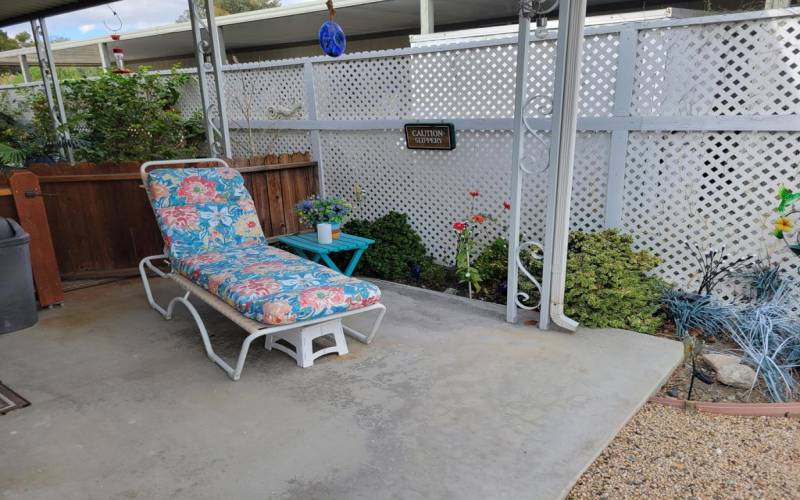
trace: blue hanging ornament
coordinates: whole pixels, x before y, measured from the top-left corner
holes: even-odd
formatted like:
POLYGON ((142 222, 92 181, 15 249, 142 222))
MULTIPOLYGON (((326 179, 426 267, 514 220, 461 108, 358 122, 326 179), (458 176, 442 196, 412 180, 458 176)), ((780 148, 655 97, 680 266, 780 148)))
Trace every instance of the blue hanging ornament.
POLYGON ((335 13, 332 0, 327 0, 326 5, 329 12, 329 20, 323 23, 319 32, 319 40, 321 48, 326 55, 333 57, 337 57, 344 53, 346 45, 346 37, 343 30, 340 25, 333 21, 333 17, 335 13))

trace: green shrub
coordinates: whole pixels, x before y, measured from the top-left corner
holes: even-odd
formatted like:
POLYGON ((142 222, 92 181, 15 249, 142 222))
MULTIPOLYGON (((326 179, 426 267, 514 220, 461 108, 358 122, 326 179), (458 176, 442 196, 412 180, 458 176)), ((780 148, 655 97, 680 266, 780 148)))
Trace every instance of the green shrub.
POLYGON ((357 268, 358 273, 389 280, 403 279, 408 277, 413 266, 422 264, 426 254, 426 249, 420 237, 408 222, 407 215, 392 211, 382 217, 371 222, 366 220, 351 220, 342 227, 346 233, 370 238, 376 241, 364 254, 357 268))
MULTIPOLYGON (((632 250, 633 237, 613 230, 592 233, 576 231, 570 232, 566 276, 565 313, 585 326, 621 328, 648 333, 655 332, 664 321, 658 314, 660 294, 666 284, 659 278, 645 274, 660 264, 660 259, 645 251, 632 250)), ((507 244, 505 240, 494 240, 478 257, 476 265, 485 281, 484 298, 498 302, 504 302, 507 259, 507 244)), ((542 274, 542 261, 534 259, 529 255, 524 258, 526 266, 538 280, 542 274)), ((535 302, 539 300, 538 292, 525 278, 520 277, 520 290, 529 294, 535 302)))
POLYGON ((601 232, 591 233, 575 231, 570 234, 566 279, 565 310, 567 315, 587 326, 620 328, 649 333, 654 333, 663 322, 663 318, 657 314, 661 292, 666 285, 660 278, 646 274, 662 261, 647 251, 633 251, 633 237, 614 230, 606 230, 601 232))
POLYGON ((80 144, 75 155, 89 162, 131 160, 143 161, 155 159, 188 158, 198 156, 205 141, 203 124, 198 113, 186 119, 176 107, 182 87, 188 83, 189 76, 183 74, 157 75, 141 71, 125 75, 108 72, 96 78, 83 78, 63 82, 65 103, 68 109, 67 129, 80 144))
POLYGON ((450 270, 446 267, 434 261, 433 257, 426 256, 420 265, 420 282, 423 287, 434 290, 441 291, 445 290, 454 279, 450 270))
MULTIPOLYGON (((475 266, 481 276, 483 288, 478 296, 488 301, 505 304, 507 288, 507 266, 508 244, 506 239, 497 238, 484 248, 475 261, 475 266)), ((520 275, 519 284, 519 291, 528 294, 534 302, 539 300, 538 290, 535 285, 524 277, 520 275)), ((523 256, 523 261, 527 269, 537 271, 539 276, 541 273, 541 263, 534 258, 534 252, 528 249, 523 256)))

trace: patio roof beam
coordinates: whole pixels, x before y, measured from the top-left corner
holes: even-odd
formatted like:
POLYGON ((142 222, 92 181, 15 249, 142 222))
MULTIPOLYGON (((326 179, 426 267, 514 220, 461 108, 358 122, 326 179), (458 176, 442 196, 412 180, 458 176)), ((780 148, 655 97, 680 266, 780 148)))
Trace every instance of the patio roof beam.
POLYGON ((45 20, 42 18, 31 20, 31 25, 39 66, 41 71, 43 88, 56 135, 59 139, 59 149, 62 156, 68 158, 71 164, 75 162, 70 142, 70 133, 61 127, 67 120, 60 85, 50 46, 50 42, 45 20))
POLYGON ((224 76, 222 71, 223 59, 219 37, 219 32, 216 25, 213 0, 202 0, 205 12, 201 14, 198 4, 199 0, 188 0, 190 17, 197 65, 197 75, 209 152, 212 157, 232 158, 232 153, 225 101, 225 95, 224 76), (205 60, 206 52, 210 53, 210 65, 214 77, 215 91, 212 99, 208 82, 207 65, 205 60))

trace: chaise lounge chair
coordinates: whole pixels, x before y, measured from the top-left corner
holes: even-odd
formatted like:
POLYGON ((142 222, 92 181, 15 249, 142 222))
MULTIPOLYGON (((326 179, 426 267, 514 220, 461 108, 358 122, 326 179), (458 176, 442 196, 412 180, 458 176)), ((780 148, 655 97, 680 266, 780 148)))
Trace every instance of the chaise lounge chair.
POLYGON ((256 338, 265 337, 265 347, 282 351, 294 358, 299 366, 310 367, 316 358, 329 353, 348 353, 344 332, 369 345, 377 331, 385 313, 379 289, 371 283, 344 275, 331 269, 268 245, 260 225, 252 198, 245 187, 241 174, 219 159, 149 161, 141 166, 140 172, 165 243, 165 253, 145 258, 140 262, 139 269, 149 304, 166 319, 171 320, 175 304, 181 303, 188 309, 198 326, 208 356, 234 380, 239 381, 250 345, 256 338), (249 333, 242 343, 235 369, 215 353, 201 317, 189 299, 192 295, 206 303, 249 333), (149 282, 148 271, 174 281, 186 292, 172 299, 165 308, 155 302, 149 282), (376 311, 377 315, 369 332, 365 334, 342 324, 343 317, 376 311), (335 345, 313 352, 313 339, 326 335, 334 337, 335 345), (170 271, 164 272, 152 262, 161 260, 169 264, 170 271))

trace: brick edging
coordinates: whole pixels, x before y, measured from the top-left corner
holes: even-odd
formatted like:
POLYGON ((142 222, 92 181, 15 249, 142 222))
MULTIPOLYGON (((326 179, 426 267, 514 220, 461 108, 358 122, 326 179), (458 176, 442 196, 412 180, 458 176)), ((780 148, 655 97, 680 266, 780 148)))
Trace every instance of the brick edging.
POLYGON ((792 417, 796 418, 800 416, 800 402, 786 403, 735 403, 690 401, 668 397, 654 396, 649 398, 649 402, 677 408, 724 415, 747 416, 792 417))

